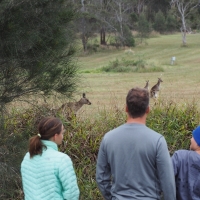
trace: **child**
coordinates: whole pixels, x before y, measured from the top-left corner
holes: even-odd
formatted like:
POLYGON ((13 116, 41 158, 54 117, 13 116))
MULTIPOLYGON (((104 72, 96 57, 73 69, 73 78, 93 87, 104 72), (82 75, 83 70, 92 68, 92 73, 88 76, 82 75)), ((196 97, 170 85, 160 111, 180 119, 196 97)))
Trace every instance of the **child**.
POLYGON ((58 199, 63 200, 79 200, 79 189, 77 183, 77 181, 72 162, 69 156, 65 154, 58 151, 57 145, 61 145, 63 138, 63 134, 65 131, 62 123, 59 119, 52 117, 46 117, 41 120, 38 127, 38 134, 34 136, 30 139, 29 146, 29 152, 25 156, 22 162, 21 167, 21 173, 22 177, 23 189, 25 197, 25 200, 32 200, 36 199, 47 200, 53 199, 52 200, 58 199))
POLYGON ((193 137, 191 139, 190 150, 179 150, 174 153, 172 157, 172 162, 173 164, 176 183, 176 190, 177 200, 199 200, 200 198, 200 126, 198 126, 192 133, 193 137))

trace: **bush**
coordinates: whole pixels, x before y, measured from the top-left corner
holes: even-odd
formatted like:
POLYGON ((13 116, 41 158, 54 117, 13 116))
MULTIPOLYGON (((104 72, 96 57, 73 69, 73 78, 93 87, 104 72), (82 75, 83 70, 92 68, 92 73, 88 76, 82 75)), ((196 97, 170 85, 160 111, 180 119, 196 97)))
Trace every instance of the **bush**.
POLYGON ((125 40, 124 41, 124 45, 130 47, 134 47, 135 45, 135 41, 131 31, 128 26, 124 26, 124 34, 125 40))
MULTIPOLYGON (((126 116, 124 110, 117 109, 114 105, 109 109, 98 110, 95 116, 82 118, 78 118, 73 117, 70 123, 61 116, 60 117, 67 131, 64 137, 65 142, 60 146, 60 150, 68 154, 72 159, 78 180, 78 184, 81 192, 80 200, 101 200, 102 197, 97 187, 95 179, 96 160, 100 143, 105 133, 114 128, 122 124, 126 121, 126 116)), ((38 116, 49 115, 49 112, 41 107, 40 115, 38 115, 38 109, 29 109, 26 113, 15 112, 10 114, 5 121, 6 132, 1 133, 0 154, 1 152, 0 163, 0 171, 1 175, 0 190, 0 199, 8 200, 11 199, 23 199, 20 172, 20 163, 27 149, 28 139, 31 135, 36 134, 35 123, 38 119, 38 116)), ((172 102, 158 101, 156 105, 154 105, 147 119, 147 126, 164 135, 168 144, 169 150, 171 154, 178 149, 188 149, 192 130, 199 124, 200 115, 196 106, 195 103, 180 105, 180 106, 172 102)))
POLYGON ((164 14, 163 15, 162 11, 158 11, 160 12, 156 13, 155 18, 154 27, 153 25, 154 29, 154 30, 159 31, 157 32, 164 33, 166 30, 166 24, 164 14))
POLYGON ((98 51, 99 46, 100 46, 98 41, 96 38, 95 40, 89 43, 87 43, 87 50, 89 53, 93 53, 98 51))
POLYGON ((176 19, 173 14, 174 13, 170 12, 167 14, 166 23, 166 28, 168 32, 172 32, 177 30, 177 23, 176 19))
POLYGON ((151 32, 151 25, 146 18, 147 17, 143 14, 142 13, 139 17, 138 24, 137 23, 138 36, 136 36, 140 38, 140 41, 142 44, 143 40, 144 40, 149 37, 149 36, 151 32))
POLYGON ((147 121, 147 125, 151 127, 153 129, 163 134, 168 142, 169 148, 170 153, 172 154, 175 150, 183 148, 184 149, 189 149, 190 139, 192 134, 192 130, 199 125, 200 115, 200 114, 196 105, 194 102, 189 104, 182 105, 178 105, 172 102, 167 102, 161 101, 163 102, 159 102, 153 109, 153 112, 151 112, 149 117, 147 121))
POLYGON ((146 62, 141 56, 138 56, 138 58, 134 60, 127 60, 124 58, 123 58, 120 60, 117 59, 113 61, 109 62, 109 64, 108 65, 101 68, 102 71, 107 72, 137 72, 141 73, 150 72, 162 72, 164 71, 162 67, 156 67, 155 65, 151 64, 151 65, 146 62))
POLYGON ((116 60, 109 62, 109 63, 108 65, 101 68, 102 71, 109 72, 129 72, 131 71, 131 67, 128 65, 124 65, 124 64, 123 62, 118 60, 117 58, 116 60))
POLYGON ((120 38, 117 36, 112 36, 111 35, 109 44, 112 46, 116 47, 117 49, 121 47, 122 46, 120 38))

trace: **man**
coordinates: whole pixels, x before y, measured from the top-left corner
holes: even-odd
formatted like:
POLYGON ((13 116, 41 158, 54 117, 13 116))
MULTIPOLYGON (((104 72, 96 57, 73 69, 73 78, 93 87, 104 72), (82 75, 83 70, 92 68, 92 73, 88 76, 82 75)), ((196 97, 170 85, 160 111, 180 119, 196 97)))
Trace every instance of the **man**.
POLYGON ((198 126, 192 133, 193 137, 191 138, 190 151, 188 150, 179 150, 174 153, 172 157, 172 162, 173 164, 176 183, 177 196, 177 200, 199 200, 200 198, 200 126, 198 126))
POLYGON ((175 192, 175 183, 172 164, 165 139, 162 135, 152 130, 146 126, 146 118, 149 112, 149 94, 148 90, 139 88, 133 88, 127 93, 126 102, 127 122, 113 130, 105 134, 100 146, 97 163, 96 174, 96 178, 98 186, 103 196, 107 200, 160 200, 162 191, 163 192, 165 200, 175 200, 176 197, 175 192))

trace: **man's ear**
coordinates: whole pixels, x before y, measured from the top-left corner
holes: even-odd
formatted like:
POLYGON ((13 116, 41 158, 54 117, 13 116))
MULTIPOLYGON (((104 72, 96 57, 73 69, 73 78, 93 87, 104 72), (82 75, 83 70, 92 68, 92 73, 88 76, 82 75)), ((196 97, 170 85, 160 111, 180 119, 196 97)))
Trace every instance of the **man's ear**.
POLYGON ((150 106, 148 106, 146 110, 146 114, 149 114, 150 110, 150 106))
POLYGON ((125 110, 128 114, 128 106, 127 105, 125 106, 125 110))

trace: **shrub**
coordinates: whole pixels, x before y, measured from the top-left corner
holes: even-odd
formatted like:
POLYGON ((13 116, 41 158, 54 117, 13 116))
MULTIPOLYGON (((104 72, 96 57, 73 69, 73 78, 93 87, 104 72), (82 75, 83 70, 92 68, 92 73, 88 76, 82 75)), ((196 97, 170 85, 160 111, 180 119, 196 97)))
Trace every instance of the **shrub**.
POLYGON ((131 31, 128 26, 124 26, 124 34, 125 40, 124 41, 124 45, 130 47, 134 47, 135 45, 135 41, 131 31))
MULTIPOLYGON (((64 141, 60 148, 61 151, 67 153, 72 159, 78 180, 78 184, 81 192, 80 200, 101 200, 102 197, 97 187, 95 179, 96 160, 100 143, 105 133, 114 128, 126 122, 126 116, 124 110, 117 109, 114 104, 110 109, 100 109, 95 116, 88 116, 83 119, 78 117, 73 117, 70 123, 61 116, 60 117, 67 131, 64 137, 64 141)), ((35 109, 29 109, 26 113, 15 112, 8 115, 5 121, 5 132, 1 133, 0 148, 1 149, 0 164, 1 181, 0 184, 0 199, 8 200, 9 199, 23 199, 20 172, 20 163, 27 149, 28 139, 31 135, 36 134, 35 123, 38 119, 38 116, 49 115, 49 111, 41 106, 41 110, 35 109)), ((190 104, 180 105, 180 106, 172 102, 158 101, 153 107, 147 119, 147 126, 164 135, 168 144, 169 150, 171 154, 178 149, 188 149, 192 130, 199 124, 200 115, 194 102, 190 104)))
POLYGON ((107 72, 137 72, 141 73, 150 72, 162 72, 165 70, 161 67, 156 67, 156 66, 152 64, 148 64, 143 58, 144 57, 138 56, 138 58, 134 60, 127 60, 124 58, 123 58, 120 60, 117 59, 113 61, 109 62, 109 64, 108 65, 101 68, 102 71, 107 72))
POLYGON ((136 36, 140 38, 140 43, 142 43, 144 39, 145 42, 146 37, 147 38, 148 38, 151 32, 151 25, 146 18, 147 17, 143 14, 142 13, 139 17, 138 24, 137 23, 138 36, 136 36))
POLYGON ((115 35, 114 36, 110 36, 109 43, 109 45, 116 47, 117 49, 121 47, 122 46, 121 41, 119 37, 120 36, 115 35))
POLYGON ((99 44, 98 40, 97 39, 93 40, 93 41, 89 43, 88 41, 87 45, 87 49, 88 53, 92 53, 97 52, 100 45, 99 44))
POLYGON ((154 30, 159 31, 157 32, 164 33, 166 30, 166 22, 164 14, 163 15, 162 11, 159 10, 157 14, 156 12, 155 19, 155 21, 153 26, 154 28, 154 30))
POLYGON ((129 65, 124 65, 123 61, 119 61, 117 58, 116 60, 109 62, 109 63, 108 65, 101 68, 102 71, 109 72, 127 72, 131 71, 131 69, 129 65))
POLYGON ((168 12, 166 20, 166 28, 168 32, 172 32, 177 30, 177 23, 176 19, 173 14, 172 12, 168 12))
POLYGON ((153 129, 163 134, 165 137, 167 141, 169 146, 169 150, 171 154, 176 150, 182 148, 188 149, 189 147, 190 142, 189 138, 191 138, 192 130, 197 126, 198 126, 200 118, 200 114, 196 105, 194 102, 189 104, 182 105, 178 105, 172 102, 168 102, 160 101, 153 109, 147 121, 147 125, 151 127, 153 129))

